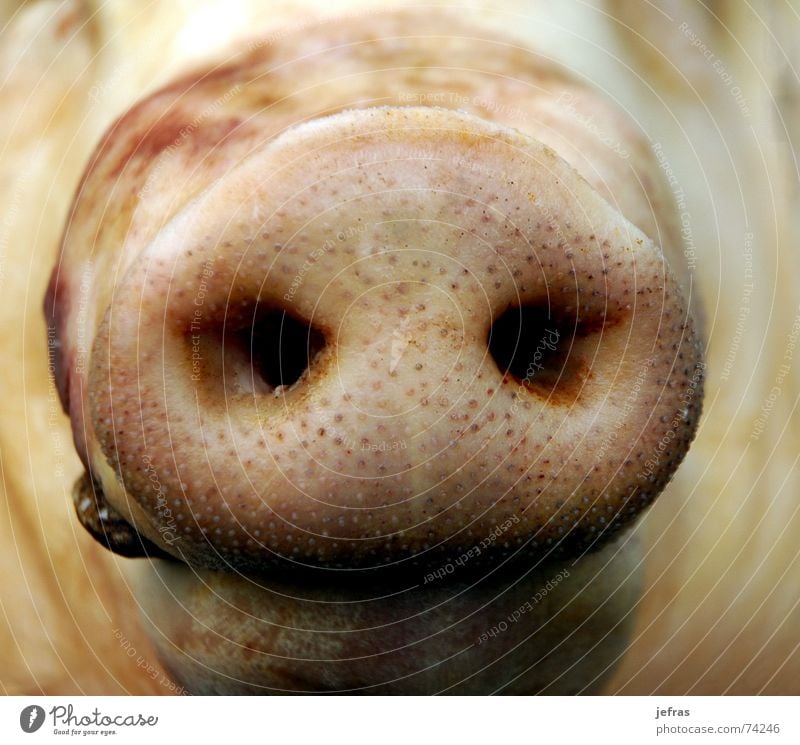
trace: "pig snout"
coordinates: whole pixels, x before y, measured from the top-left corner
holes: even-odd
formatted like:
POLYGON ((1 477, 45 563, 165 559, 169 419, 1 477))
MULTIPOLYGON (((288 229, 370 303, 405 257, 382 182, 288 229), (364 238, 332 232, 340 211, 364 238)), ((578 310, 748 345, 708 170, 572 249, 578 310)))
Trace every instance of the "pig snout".
POLYGON ((336 566, 380 565, 471 545, 505 525, 495 551, 542 555, 576 553, 598 546, 657 496, 688 447, 696 419, 699 351, 680 288, 653 242, 613 209, 554 152, 531 138, 466 114, 421 108, 378 108, 339 114, 298 126, 262 148, 208 188, 164 226, 117 285, 94 342, 88 383, 89 419, 105 463, 97 474, 107 497, 141 534, 165 551, 193 564, 258 569, 279 561, 336 566))

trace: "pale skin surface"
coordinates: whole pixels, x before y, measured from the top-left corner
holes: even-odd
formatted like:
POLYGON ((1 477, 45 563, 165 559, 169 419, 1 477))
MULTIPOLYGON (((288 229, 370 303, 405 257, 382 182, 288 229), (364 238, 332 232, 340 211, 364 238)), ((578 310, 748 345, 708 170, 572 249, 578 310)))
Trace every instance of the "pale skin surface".
MULTIPOLYGON (((98 655, 106 661, 93 668, 89 665, 67 665, 66 669, 76 672, 66 674, 57 672, 58 669, 65 669, 54 657, 52 663, 40 657, 41 662, 38 673, 34 674, 35 679, 52 690, 70 690, 70 686, 78 685, 81 690, 88 690, 94 685, 101 685, 100 681, 114 681, 112 685, 130 688, 152 686, 156 691, 167 692, 165 688, 156 682, 151 682, 137 670, 129 670, 130 664, 123 658, 118 641, 106 632, 106 642, 101 635, 99 641, 92 641, 92 649, 88 651, 88 658, 96 660, 98 655), (103 664, 108 665, 109 672, 103 669, 103 664)), ((121 580, 117 576, 117 581, 108 585, 108 589, 103 589, 104 570, 98 568, 107 565, 111 560, 106 553, 97 550, 90 541, 84 541, 84 537, 79 532, 75 533, 70 510, 65 507, 61 511, 60 518, 58 509, 51 510, 45 515, 48 522, 52 521, 53 529, 47 531, 47 540, 51 551, 57 550, 56 546, 73 546, 76 541, 81 545, 85 545, 85 550, 92 558, 91 564, 94 568, 92 572, 92 580, 100 596, 106 598, 106 603, 112 603, 109 608, 115 603, 123 603, 119 595, 121 580), (58 534, 66 530, 66 544, 63 540, 59 545, 58 534), (116 591, 111 588, 117 587, 116 591)), ((71 470, 71 473, 54 475, 47 459, 44 455, 26 456, 21 456, 15 460, 14 455, 14 448, 20 449, 23 445, 18 436, 10 435, 4 442, 3 446, 4 456, 4 463, 27 462, 28 457, 42 457, 42 463, 44 467, 32 469, 38 486, 34 486, 34 490, 51 498, 62 500, 59 504, 67 505, 69 484, 72 480, 72 476, 77 475, 78 469, 73 462, 68 468, 66 464, 64 470, 71 470)), ((680 529, 681 521, 675 522, 670 514, 671 510, 665 505, 663 514, 665 518, 664 525, 671 524, 671 535, 673 540, 669 544, 663 543, 663 551, 670 556, 663 565, 671 567, 671 573, 666 578, 662 577, 660 584, 664 590, 663 597, 671 599, 675 594, 674 588, 684 586, 681 577, 691 572, 693 567, 697 566, 697 562, 686 562, 686 573, 682 574, 681 565, 674 563, 671 558, 676 546, 684 546, 684 540, 675 540, 676 530, 680 529), (664 588, 664 582, 671 583, 669 587, 664 588)), ((683 632, 677 637, 669 636, 673 616, 666 616, 658 613, 659 604, 657 595, 650 593, 646 597, 647 607, 652 609, 651 616, 659 619, 659 623, 655 627, 645 622, 643 628, 647 629, 648 636, 654 640, 653 645, 657 650, 660 646, 657 640, 658 628, 662 629, 677 647, 679 657, 681 649, 691 649, 695 639, 702 639, 702 632, 698 632, 692 637, 691 626, 680 626, 683 632)), ((47 243, 47 230, 54 234, 58 232, 58 225, 64 217, 66 206, 62 198, 59 218, 54 220, 46 220, 38 234, 43 244, 47 243), (53 227, 48 226, 52 223, 53 227)), ((14 466, 7 466, 5 470, 6 476, 6 490, 12 482, 8 479, 16 478, 20 486, 14 487, 20 494, 29 492, 27 488, 22 485, 26 483, 27 477, 20 470, 17 477, 14 476, 14 466)), ((108 109, 119 111, 121 106, 112 102, 115 97, 125 97, 118 86, 110 86, 110 90, 104 93, 105 97, 103 109, 107 105, 108 109)), ((645 664, 649 674, 653 676, 650 682, 666 678, 666 672, 659 679, 657 656, 655 664, 649 662, 648 652, 644 651, 640 657, 640 664, 645 664)), ((772 667, 779 670, 776 677, 770 677, 771 673, 767 673, 759 679, 763 682, 771 679, 775 685, 779 685, 781 678, 791 672, 791 659, 788 666, 779 667, 777 663, 772 667)), ((773 618, 779 620, 783 618, 781 608, 774 605, 762 608, 762 617, 766 614, 767 619, 773 618)), ((697 540, 693 544, 697 557, 703 557, 709 543, 713 543, 713 538, 709 535, 708 543, 701 534, 699 541, 701 547, 697 548, 697 540)), ((20 191, 20 182, 26 190, 36 191, 34 182, 29 181, 19 182, 15 180, 11 182, 12 192, 11 196, 20 191)), ((706 574, 694 575, 694 586, 703 586, 704 577, 708 577, 708 585, 712 585, 716 575, 713 571, 706 574)), ((744 607, 760 607, 758 603, 758 595, 751 586, 745 596, 738 601, 742 603, 747 603, 749 598, 754 598, 752 606, 745 605, 744 607)), ((84 629, 89 629, 93 623, 89 608, 83 608, 79 605, 75 605, 75 612, 90 614, 82 624, 84 629)), ((719 643, 723 649, 726 638, 732 639, 737 627, 733 626, 729 635, 715 635, 714 644, 719 643)), ((19 668, 20 672, 16 677, 11 679, 10 685, 14 685, 14 680, 23 681, 20 685, 25 685, 24 680, 29 680, 29 673, 21 671, 26 667, 22 663, 19 668)), ((73 184, 82 165, 77 163, 69 174, 64 175, 64 180, 73 184)), ((105 114, 105 121, 95 124, 95 138, 87 137, 86 153, 90 144, 99 134, 100 127, 107 123, 109 114, 105 114)), ((33 630, 42 623, 36 618, 37 612, 41 613, 44 606, 40 603, 34 607, 33 616, 34 621, 30 626, 33 630)), ((68 577, 70 573, 65 573, 57 584, 51 582, 51 586, 56 587, 60 586, 69 595, 69 583, 63 577, 68 577)), ((731 676, 726 677, 723 673, 716 672, 713 676, 705 682, 709 684, 721 680, 730 680, 731 676)), ((647 686, 649 681, 634 667, 636 684, 647 686)), ((781 564, 780 556, 773 552, 769 557, 775 567, 784 567, 789 565, 785 563, 781 564)), ((37 332, 41 338, 41 328, 31 329, 30 333, 31 343, 26 346, 31 349, 36 348, 32 340, 36 338, 37 332)), ((60 568, 75 560, 68 555, 75 551, 68 551, 63 559, 56 561, 60 568)), ((674 662, 674 655, 665 655, 664 660, 665 670, 672 671, 672 667, 668 667, 674 662)), ((74 649, 82 644, 80 631, 76 631, 71 648, 74 649)), ((744 525, 753 524, 754 520, 747 520, 745 515, 737 512, 736 520, 742 520, 744 525)), ((35 544, 23 545, 23 550, 30 551, 35 556, 37 551, 35 544)), ((691 675, 691 667, 687 667, 683 677, 684 681, 696 680, 697 678, 686 677, 691 675)), ((54 598, 53 602, 55 608, 62 601, 54 599, 59 597, 60 593, 56 590, 49 596, 54 598)), ((26 649, 24 638, 17 632, 14 637, 18 643, 22 643, 22 648, 26 649)), ((781 414, 769 422, 769 427, 779 426, 781 414)), ((48 434, 46 429, 39 441, 52 442, 52 438, 48 434)), ((781 576, 781 582, 787 582, 791 579, 791 575, 785 576, 778 571, 775 576, 781 576)), ((22 652, 29 661, 33 661, 37 658, 35 654, 22 652)), ((40 385, 42 389, 40 401, 46 402, 46 390, 40 385)), ((29 170, 31 161, 29 157, 23 157, 20 161, 27 164, 29 170)), ((754 637, 752 649, 757 649, 759 645, 758 637, 754 637)), ((779 650, 781 637, 778 633, 777 640, 772 642, 779 650)), ((674 625, 680 625, 680 614, 676 614, 674 625)), ((14 622, 13 629, 19 629, 25 625, 14 622)), ((40 118, 29 112, 32 123, 40 118)), ((20 165, 16 171, 24 174, 27 170, 20 165)), ((725 659, 735 659, 729 656, 722 658, 722 668, 724 672, 725 659)), ((731 400, 735 402, 739 400, 735 393, 731 393, 731 400)), ((725 584, 718 587, 717 594, 724 592, 725 584)), ((95 110, 94 115, 101 121, 103 116, 95 110)), ((144 644, 141 640, 137 642, 140 650, 144 649, 144 644)), ((139 68, 134 68, 137 75, 145 75, 139 68)), ((715 495, 715 491, 713 487, 708 490, 709 495, 715 495)), ((71 141, 71 135, 65 134, 66 143, 71 141)), ((42 571, 44 576, 49 573, 46 565, 42 571)), ((786 524, 786 520, 778 520, 783 528, 786 524)), ((81 107, 76 105, 75 109, 77 117, 81 107)), ((726 320, 722 318, 717 320, 717 324, 721 324, 726 320)), ((30 398, 24 399, 27 405, 34 399, 30 398)), ((68 442, 68 436, 63 434, 63 442, 68 442)), ((661 577, 660 573, 654 570, 654 577, 661 577)), ((29 365, 28 372, 33 376, 33 369, 29 365)), ((30 571, 31 562, 28 562, 28 576, 30 576, 30 571)), ((52 175, 48 174, 48 185, 52 180, 52 175)), ((93 640, 97 640, 98 636, 95 632, 92 636, 93 640)), ((672 489, 673 493, 681 484, 677 484, 672 489)), ((648 523, 648 527, 654 524, 652 518, 648 523)), ((38 593, 43 597, 48 597, 47 593, 38 593)), ((33 234, 35 231, 28 230, 27 235, 33 234)), ((51 258, 53 254, 53 249, 49 248, 50 254, 51 258)), ((39 283, 41 286, 44 279, 40 277, 39 283)), ((29 131, 35 131, 35 127, 29 127, 29 131)), ((29 421, 33 421, 34 417, 26 417, 29 421)), ((124 45, 133 41, 119 42, 124 45)), ((724 339, 724 333, 720 332, 720 337, 724 339)), ((12 348, 10 354, 17 355, 12 348)), ((135 631, 131 631, 129 636, 135 635, 135 631)), ((63 454, 58 460, 64 461, 63 454)), ((66 188, 61 190, 64 193, 68 192, 66 188)), ((130 90, 124 94, 130 96, 130 90)), ((52 234, 50 238, 52 246, 53 238, 52 234)), ((65 116, 63 109, 60 116, 65 116)), ((28 390, 35 390, 35 385, 28 390)), ((90 87, 87 82, 86 91, 90 87)), ((38 211, 34 217, 38 219, 38 211)), ((674 683, 674 675, 670 680, 674 683)), ((721 474, 726 469, 720 469, 721 474)), ((725 553, 716 555, 722 557, 725 553)), ((132 41, 133 36, 127 38, 132 41)), ((765 376, 765 383, 769 382, 765 376)), ((691 525, 687 533, 691 532, 691 525)), ((118 608, 125 607, 119 604, 118 608)), ((690 478, 688 483, 693 483, 690 478)), ((736 555, 734 550, 731 555, 736 555)), ((116 611, 111 613, 116 616, 116 611)), ((113 68, 113 62, 109 66, 113 68)), ((76 161, 82 159, 76 157, 76 161)), ((34 296, 37 292, 31 292, 34 296)), ((681 536, 680 531, 676 535, 681 536)), ((656 542, 656 546, 662 544, 656 542)), ((56 195, 60 192, 55 190, 56 195)), ((660 509, 657 504, 656 510, 660 509)), ((35 380, 35 376, 30 379, 35 380)), ((714 453, 713 449, 709 452, 714 453)), ((12 199, 8 201, 16 201, 12 199)))

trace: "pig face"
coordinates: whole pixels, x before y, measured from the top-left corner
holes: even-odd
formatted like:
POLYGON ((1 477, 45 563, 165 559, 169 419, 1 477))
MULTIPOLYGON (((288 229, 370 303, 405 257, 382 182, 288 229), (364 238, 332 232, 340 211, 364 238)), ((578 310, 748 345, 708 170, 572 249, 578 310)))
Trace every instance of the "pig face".
POLYGON ((512 558, 526 562, 562 560, 600 548, 659 494, 680 462, 694 434, 702 398, 702 357, 664 177, 643 139, 619 112, 536 55, 491 40, 467 42, 471 30, 448 18, 445 38, 406 36, 410 16, 392 13, 359 27, 338 27, 246 50, 230 63, 195 72, 135 105, 106 134, 78 191, 46 303, 58 331, 59 387, 87 473, 75 490, 80 520, 119 554, 171 557, 191 567, 275 578, 293 570, 429 570, 480 545, 471 567, 479 571, 512 558), (610 149, 587 112, 619 145, 610 149), (479 73, 468 62, 478 53, 484 62, 479 73), (341 71, 340 83, 330 84, 331 66, 341 71))

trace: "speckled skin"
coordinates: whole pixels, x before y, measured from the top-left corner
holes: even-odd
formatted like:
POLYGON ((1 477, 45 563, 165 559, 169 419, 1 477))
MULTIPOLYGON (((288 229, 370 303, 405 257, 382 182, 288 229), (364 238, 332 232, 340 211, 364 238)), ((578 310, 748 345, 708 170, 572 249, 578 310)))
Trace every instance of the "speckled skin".
MULTIPOLYGON (((530 551, 581 550, 624 523, 657 495, 682 457, 694 432, 699 395, 675 418, 699 360, 696 336, 677 282, 653 241, 623 214, 653 234, 667 235, 626 172, 633 166, 599 141, 553 98, 569 89, 572 102, 595 98, 528 53, 489 42, 483 71, 444 76, 436 63, 477 53, 458 38, 357 43, 371 34, 353 28, 305 36, 302 49, 285 42, 246 53, 241 60, 180 82, 140 103, 114 126, 97 153, 77 198, 52 287, 64 359, 75 361, 79 314, 82 339, 92 341, 84 366, 63 363, 65 397, 81 454, 112 505, 149 539, 190 563, 260 569, 278 556, 303 563, 342 565, 384 563, 434 550, 467 546, 513 514, 522 518, 505 539, 530 551), (328 344, 300 385, 278 397, 254 383, 246 356, 221 353, 221 335, 251 324, 256 302, 285 308, 324 332, 328 344), (539 390, 501 373, 485 346, 490 323, 507 308, 524 302, 549 306, 575 366, 553 390, 539 390), (350 108, 356 103, 447 102, 444 87, 464 100, 493 103, 472 113, 427 107, 350 108), (307 92, 334 61, 348 82, 307 92), (647 479, 636 476, 665 436, 670 450, 647 479), (352 46, 319 53, 326 63, 292 60, 348 38, 352 46), (88 270, 91 277, 82 315, 73 301, 88 270), (402 356, 390 372, 391 344, 402 327, 402 356), (397 58, 409 63, 407 73, 379 72, 397 58), (643 381, 634 406, 625 408, 636 375, 643 381), (202 364, 191 367, 192 321, 202 364), (586 175, 589 183, 546 144, 549 140, 586 175), (594 458, 599 442, 614 441, 604 459, 594 458), (171 521, 169 546, 158 507, 171 521), (494 69, 513 70, 514 79, 498 79, 494 69)), ((635 154, 643 146, 622 116, 600 103, 594 115, 635 154)), ((376 20, 375 37, 403 23, 398 16, 376 20)), ((657 170, 642 156, 643 183, 656 183, 657 170)))
MULTIPOLYGON (((659 494, 684 456, 694 434, 702 398, 702 349, 687 298, 691 287, 667 186, 646 141, 623 114, 534 53, 482 35, 451 17, 426 17, 425 36, 415 36, 414 13, 388 13, 350 25, 321 26, 248 47, 226 64, 194 72, 136 105, 113 126, 99 147, 79 189, 45 305, 59 336, 59 390, 71 417, 78 451, 107 504, 155 546, 217 581, 219 568, 284 582, 287 569, 424 572, 495 536, 473 560, 469 571, 482 571, 511 556, 524 562, 564 560, 601 547, 659 494), (241 336, 266 309, 283 310, 313 327, 326 342, 297 384, 277 390, 255 371, 241 336), (521 304, 546 310, 561 351, 556 365, 524 383, 499 368, 486 343, 493 321, 521 304)), ((176 565, 168 581, 179 585, 195 575, 176 565)), ((236 586, 242 603, 259 605, 249 588, 236 586)), ((213 599, 203 597, 198 612, 214 618, 213 599)))
MULTIPOLYGON (((296 127, 264 147, 190 204, 159 233, 117 285, 116 299, 96 334, 88 385, 91 417, 97 443, 135 503, 129 514, 144 534, 157 543, 159 525, 151 525, 159 496, 143 463, 155 468, 177 527, 176 554, 194 564, 222 563, 257 569, 276 554, 301 562, 340 565, 392 562, 442 547, 469 546, 513 515, 521 517, 504 539, 538 553, 559 541, 583 549, 632 515, 661 489, 692 435, 692 417, 672 421, 695 364, 694 342, 676 284, 666 274, 662 257, 646 236, 617 214, 553 152, 537 142, 464 114, 434 109, 378 109, 345 113, 296 127), (256 300, 271 307, 285 306, 323 332, 328 342, 303 381, 277 396, 254 383, 248 359, 223 354, 217 328, 231 334, 251 322, 256 300), (567 333, 578 368, 551 391, 525 386, 499 370, 485 343, 493 318, 518 303, 549 306, 567 333), (649 453, 676 423, 675 451, 649 479, 635 479, 649 453), (600 442, 611 440, 622 420, 625 440, 601 461, 592 457, 600 442), (478 180, 471 169, 453 172, 452 163, 466 150, 487 176, 478 180), (638 404, 623 412, 633 377, 644 377, 638 404), (339 242, 335 231, 361 222, 365 231, 339 242), (191 366, 192 320, 203 363, 191 366), (407 160, 408 149, 432 152, 431 161, 407 160), (392 345, 400 327, 402 354, 392 366, 392 345)), ((109 498, 117 482, 99 472, 109 498)))

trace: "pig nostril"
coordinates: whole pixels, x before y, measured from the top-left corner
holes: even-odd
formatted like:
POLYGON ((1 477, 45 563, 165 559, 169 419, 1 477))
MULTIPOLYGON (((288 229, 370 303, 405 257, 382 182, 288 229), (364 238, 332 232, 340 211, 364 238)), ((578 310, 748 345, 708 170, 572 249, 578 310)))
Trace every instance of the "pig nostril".
POLYGON ((514 379, 528 390, 551 397, 565 398, 572 402, 577 396, 586 377, 585 366, 576 344, 583 334, 572 319, 557 319, 546 306, 528 305, 510 307, 497 318, 490 328, 487 341, 489 350, 502 374, 514 379))
POLYGON ((271 390, 291 386, 300 380, 326 344, 324 334, 309 323, 289 315, 286 311, 272 309, 264 310, 258 308, 251 317, 251 324, 238 330, 225 345, 231 349, 225 357, 238 357, 244 361, 255 382, 264 384, 271 390))

